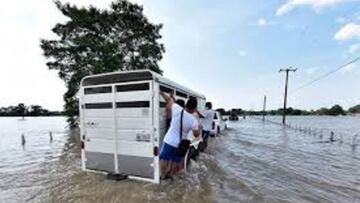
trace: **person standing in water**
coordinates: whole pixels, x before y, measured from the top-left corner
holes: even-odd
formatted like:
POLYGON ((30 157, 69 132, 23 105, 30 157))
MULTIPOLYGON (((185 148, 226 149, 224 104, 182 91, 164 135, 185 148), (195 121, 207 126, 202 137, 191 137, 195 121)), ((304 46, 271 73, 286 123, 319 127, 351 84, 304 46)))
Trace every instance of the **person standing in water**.
POLYGON ((160 158, 161 178, 163 179, 172 177, 178 173, 183 167, 183 158, 180 154, 178 148, 182 139, 186 138, 190 131, 192 131, 195 137, 199 137, 199 125, 198 123, 192 114, 196 112, 197 106, 197 102, 195 98, 190 98, 187 102, 184 109, 177 104, 172 97, 165 94, 166 93, 161 92, 162 97, 165 99, 167 111, 171 112, 171 119, 169 128, 164 138, 162 147, 160 153, 160 158), (182 133, 180 136, 180 131, 182 133), (182 128, 182 130, 179 129, 182 128))
POLYGON ((202 132, 202 136, 203 142, 202 146, 200 150, 203 151, 206 149, 208 141, 208 138, 210 134, 211 128, 212 130, 212 125, 214 117, 215 112, 212 109, 212 104, 211 102, 207 102, 205 105, 206 109, 203 114, 201 114, 199 113, 202 118, 203 118, 202 123, 203 128, 202 132))

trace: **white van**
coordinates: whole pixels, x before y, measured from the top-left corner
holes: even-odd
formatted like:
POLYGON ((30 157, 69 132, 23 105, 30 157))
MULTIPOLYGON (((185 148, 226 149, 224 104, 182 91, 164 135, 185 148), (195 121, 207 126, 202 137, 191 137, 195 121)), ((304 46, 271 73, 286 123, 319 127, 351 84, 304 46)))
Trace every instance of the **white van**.
POLYGON ((165 103, 159 92, 170 92, 174 90, 176 99, 182 99, 186 102, 188 98, 193 97, 197 98, 199 111, 203 111, 205 107, 205 97, 193 91, 167 79, 156 73, 146 70, 140 70, 138 71, 131 71, 117 72, 88 76, 82 79, 79 92, 80 106, 80 132, 82 148, 81 150, 82 162, 82 169, 86 171, 126 174, 130 178, 156 183, 160 183, 159 153, 166 130, 165 103))

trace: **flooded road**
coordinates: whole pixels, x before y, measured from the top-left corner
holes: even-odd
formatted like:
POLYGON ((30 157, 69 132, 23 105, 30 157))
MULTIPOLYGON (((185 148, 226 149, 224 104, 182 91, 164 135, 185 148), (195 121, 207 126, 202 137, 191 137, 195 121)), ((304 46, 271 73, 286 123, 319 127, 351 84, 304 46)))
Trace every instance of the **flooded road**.
MULTIPOLYGON (((127 180, 120 182, 107 181, 103 175, 82 172, 80 168, 80 153, 77 132, 69 132, 66 128, 65 118, 59 117, 51 118, 29 118, 25 121, 20 121, 16 118, 0 118, 0 202, 300 202, 345 202, 353 203, 360 202, 360 148, 352 148, 347 144, 353 134, 360 130, 360 117, 290 117, 289 122, 300 125, 316 126, 324 129, 324 140, 327 132, 334 129, 337 134, 342 133, 344 143, 317 143, 318 137, 269 123, 263 123, 257 119, 249 119, 228 123, 230 129, 221 136, 211 140, 206 153, 200 155, 199 161, 193 164, 188 174, 179 176, 174 181, 166 181, 158 185, 127 180), (27 141, 23 149, 21 145, 21 136, 23 132, 27 141), (49 131, 53 132, 53 142, 49 138, 49 131)), ((281 119, 273 116, 273 120, 281 119)))

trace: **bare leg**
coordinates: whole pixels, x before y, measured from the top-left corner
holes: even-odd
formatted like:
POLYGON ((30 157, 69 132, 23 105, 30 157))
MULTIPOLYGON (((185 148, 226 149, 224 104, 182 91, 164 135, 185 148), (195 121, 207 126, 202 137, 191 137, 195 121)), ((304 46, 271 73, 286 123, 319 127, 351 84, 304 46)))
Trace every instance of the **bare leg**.
POLYGON ((171 163, 173 162, 166 160, 160 160, 161 177, 161 178, 165 178, 171 176, 172 168, 171 163))

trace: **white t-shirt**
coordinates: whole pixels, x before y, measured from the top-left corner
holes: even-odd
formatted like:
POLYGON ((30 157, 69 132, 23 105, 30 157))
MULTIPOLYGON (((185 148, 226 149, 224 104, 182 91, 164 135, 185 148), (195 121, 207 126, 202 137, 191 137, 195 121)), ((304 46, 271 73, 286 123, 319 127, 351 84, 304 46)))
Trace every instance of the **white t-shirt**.
POLYGON ((214 118, 214 114, 215 112, 211 109, 209 109, 204 111, 204 117, 202 121, 203 129, 203 130, 207 131, 211 131, 212 127, 212 123, 214 118))
MULTIPOLYGON (((180 140, 179 133, 180 135, 180 125, 181 111, 184 109, 178 105, 179 104, 174 103, 171 110, 172 112, 172 117, 171 121, 170 126, 164 138, 164 142, 174 147, 178 147, 180 140)), ((187 136, 191 130, 197 130, 198 128, 198 123, 194 116, 184 110, 183 119, 183 123, 182 138, 187 138, 187 136)))

